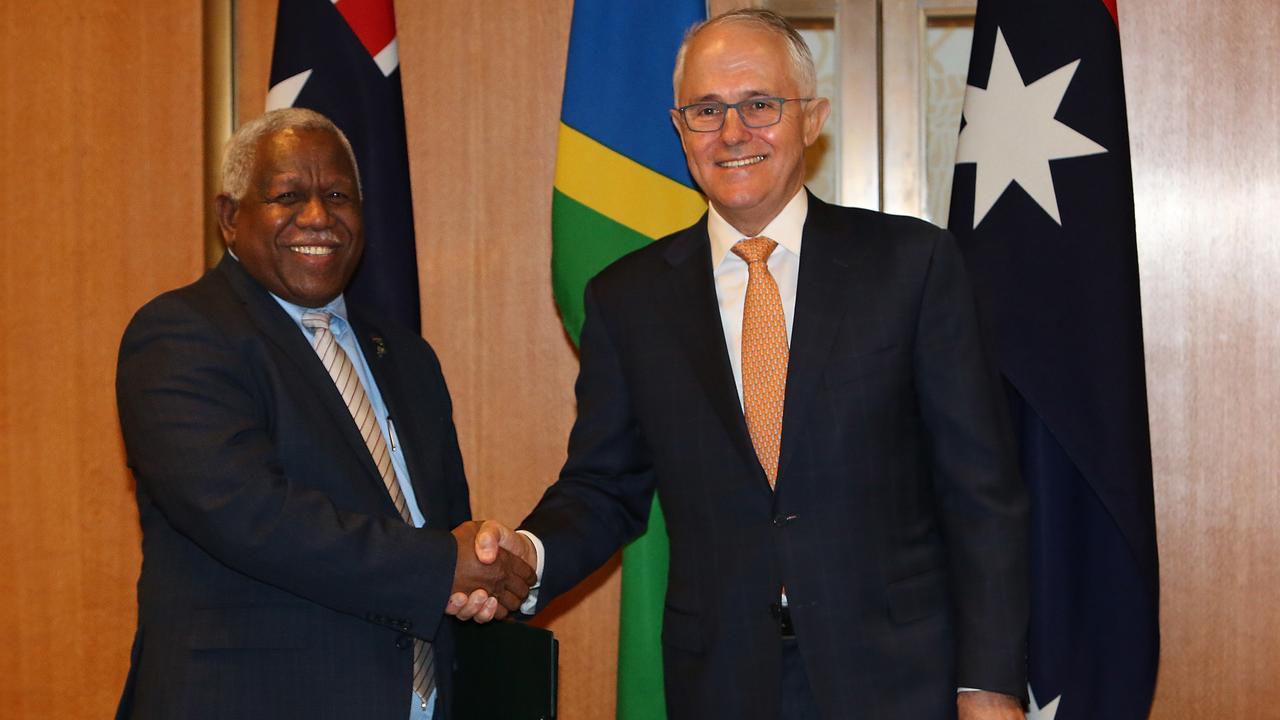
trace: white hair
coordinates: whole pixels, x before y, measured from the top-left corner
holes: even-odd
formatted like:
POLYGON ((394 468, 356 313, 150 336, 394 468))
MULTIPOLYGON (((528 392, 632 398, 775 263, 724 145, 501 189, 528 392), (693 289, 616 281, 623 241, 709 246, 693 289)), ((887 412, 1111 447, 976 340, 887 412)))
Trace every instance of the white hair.
POLYGON ((673 75, 673 91, 677 105, 680 101, 679 94, 684 72, 687 50, 693 39, 701 30, 722 25, 746 25, 777 34, 785 40, 792 68, 793 78, 797 83, 801 95, 807 97, 816 95, 817 75, 811 50, 794 26, 781 16, 769 10, 754 8, 746 8, 727 12, 692 26, 687 30, 677 53, 673 75))
POLYGON ((355 177, 358 198, 363 196, 356 159, 348 138, 330 119, 319 113, 305 108, 284 108, 271 111, 242 125, 226 143, 223 153, 221 179, 221 191, 237 201, 242 200, 249 190, 252 175, 257 159, 258 146, 264 137, 286 130, 321 130, 331 132, 339 141, 349 158, 355 177))

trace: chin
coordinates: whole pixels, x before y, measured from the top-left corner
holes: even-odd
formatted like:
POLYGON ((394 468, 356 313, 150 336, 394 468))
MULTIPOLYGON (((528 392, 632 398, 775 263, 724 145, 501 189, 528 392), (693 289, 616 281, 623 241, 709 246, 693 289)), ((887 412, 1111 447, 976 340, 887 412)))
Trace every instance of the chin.
POLYGON ((758 194, 738 184, 731 184, 722 183, 706 194, 722 206, 737 207, 750 204, 754 201, 758 201, 758 194))

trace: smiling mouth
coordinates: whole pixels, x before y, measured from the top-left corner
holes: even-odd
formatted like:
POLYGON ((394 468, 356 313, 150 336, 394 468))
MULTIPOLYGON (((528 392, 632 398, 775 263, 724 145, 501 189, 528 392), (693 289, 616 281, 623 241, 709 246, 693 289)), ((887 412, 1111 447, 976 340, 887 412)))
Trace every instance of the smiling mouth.
POLYGON ((723 168, 731 169, 743 167, 756 164, 764 161, 767 157, 763 155, 756 155, 738 159, 718 162, 716 164, 723 168))
POLYGON ((314 256, 323 256, 330 255, 336 252, 336 248, 328 246, 292 246, 288 249, 296 253, 314 256))

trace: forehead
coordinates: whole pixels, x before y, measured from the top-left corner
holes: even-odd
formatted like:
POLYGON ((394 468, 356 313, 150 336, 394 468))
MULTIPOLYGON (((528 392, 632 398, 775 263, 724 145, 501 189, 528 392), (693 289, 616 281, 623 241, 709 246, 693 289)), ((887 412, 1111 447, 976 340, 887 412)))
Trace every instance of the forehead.
POLYGON ((681 100, 693 100, 708 96, 729 97, 759 92, 787 96, 793 95, 797 85, 785 39, 777 33, 750 25, 730 23, 705 29, 692 39, 686 53, 685 68, 680 89, 681 100))
POLYGON ((353 178, 354 172, 346 152, 336 135, 325 129, 310 129, 288 128, 264 136, 258 141, 256 169, 259 176, 303 171, 320 172, 353 178))

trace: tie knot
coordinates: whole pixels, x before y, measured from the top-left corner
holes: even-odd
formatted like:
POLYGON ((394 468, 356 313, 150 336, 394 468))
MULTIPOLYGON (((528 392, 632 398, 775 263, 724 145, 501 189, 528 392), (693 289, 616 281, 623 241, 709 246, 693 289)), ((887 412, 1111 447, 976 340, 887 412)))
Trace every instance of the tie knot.
POLYGON ((731 248, 732 252, 747 262, 749 266, 766 261, 777 246, 776 242, 766 237, 760 236, 739 241, 731 248))
POLYGON ((322 329, 329 330, 330 324, 330 314, 326 312, 321 312, 312 311, 303 313, 301 320, 304 327, 314 330, 322 329))

